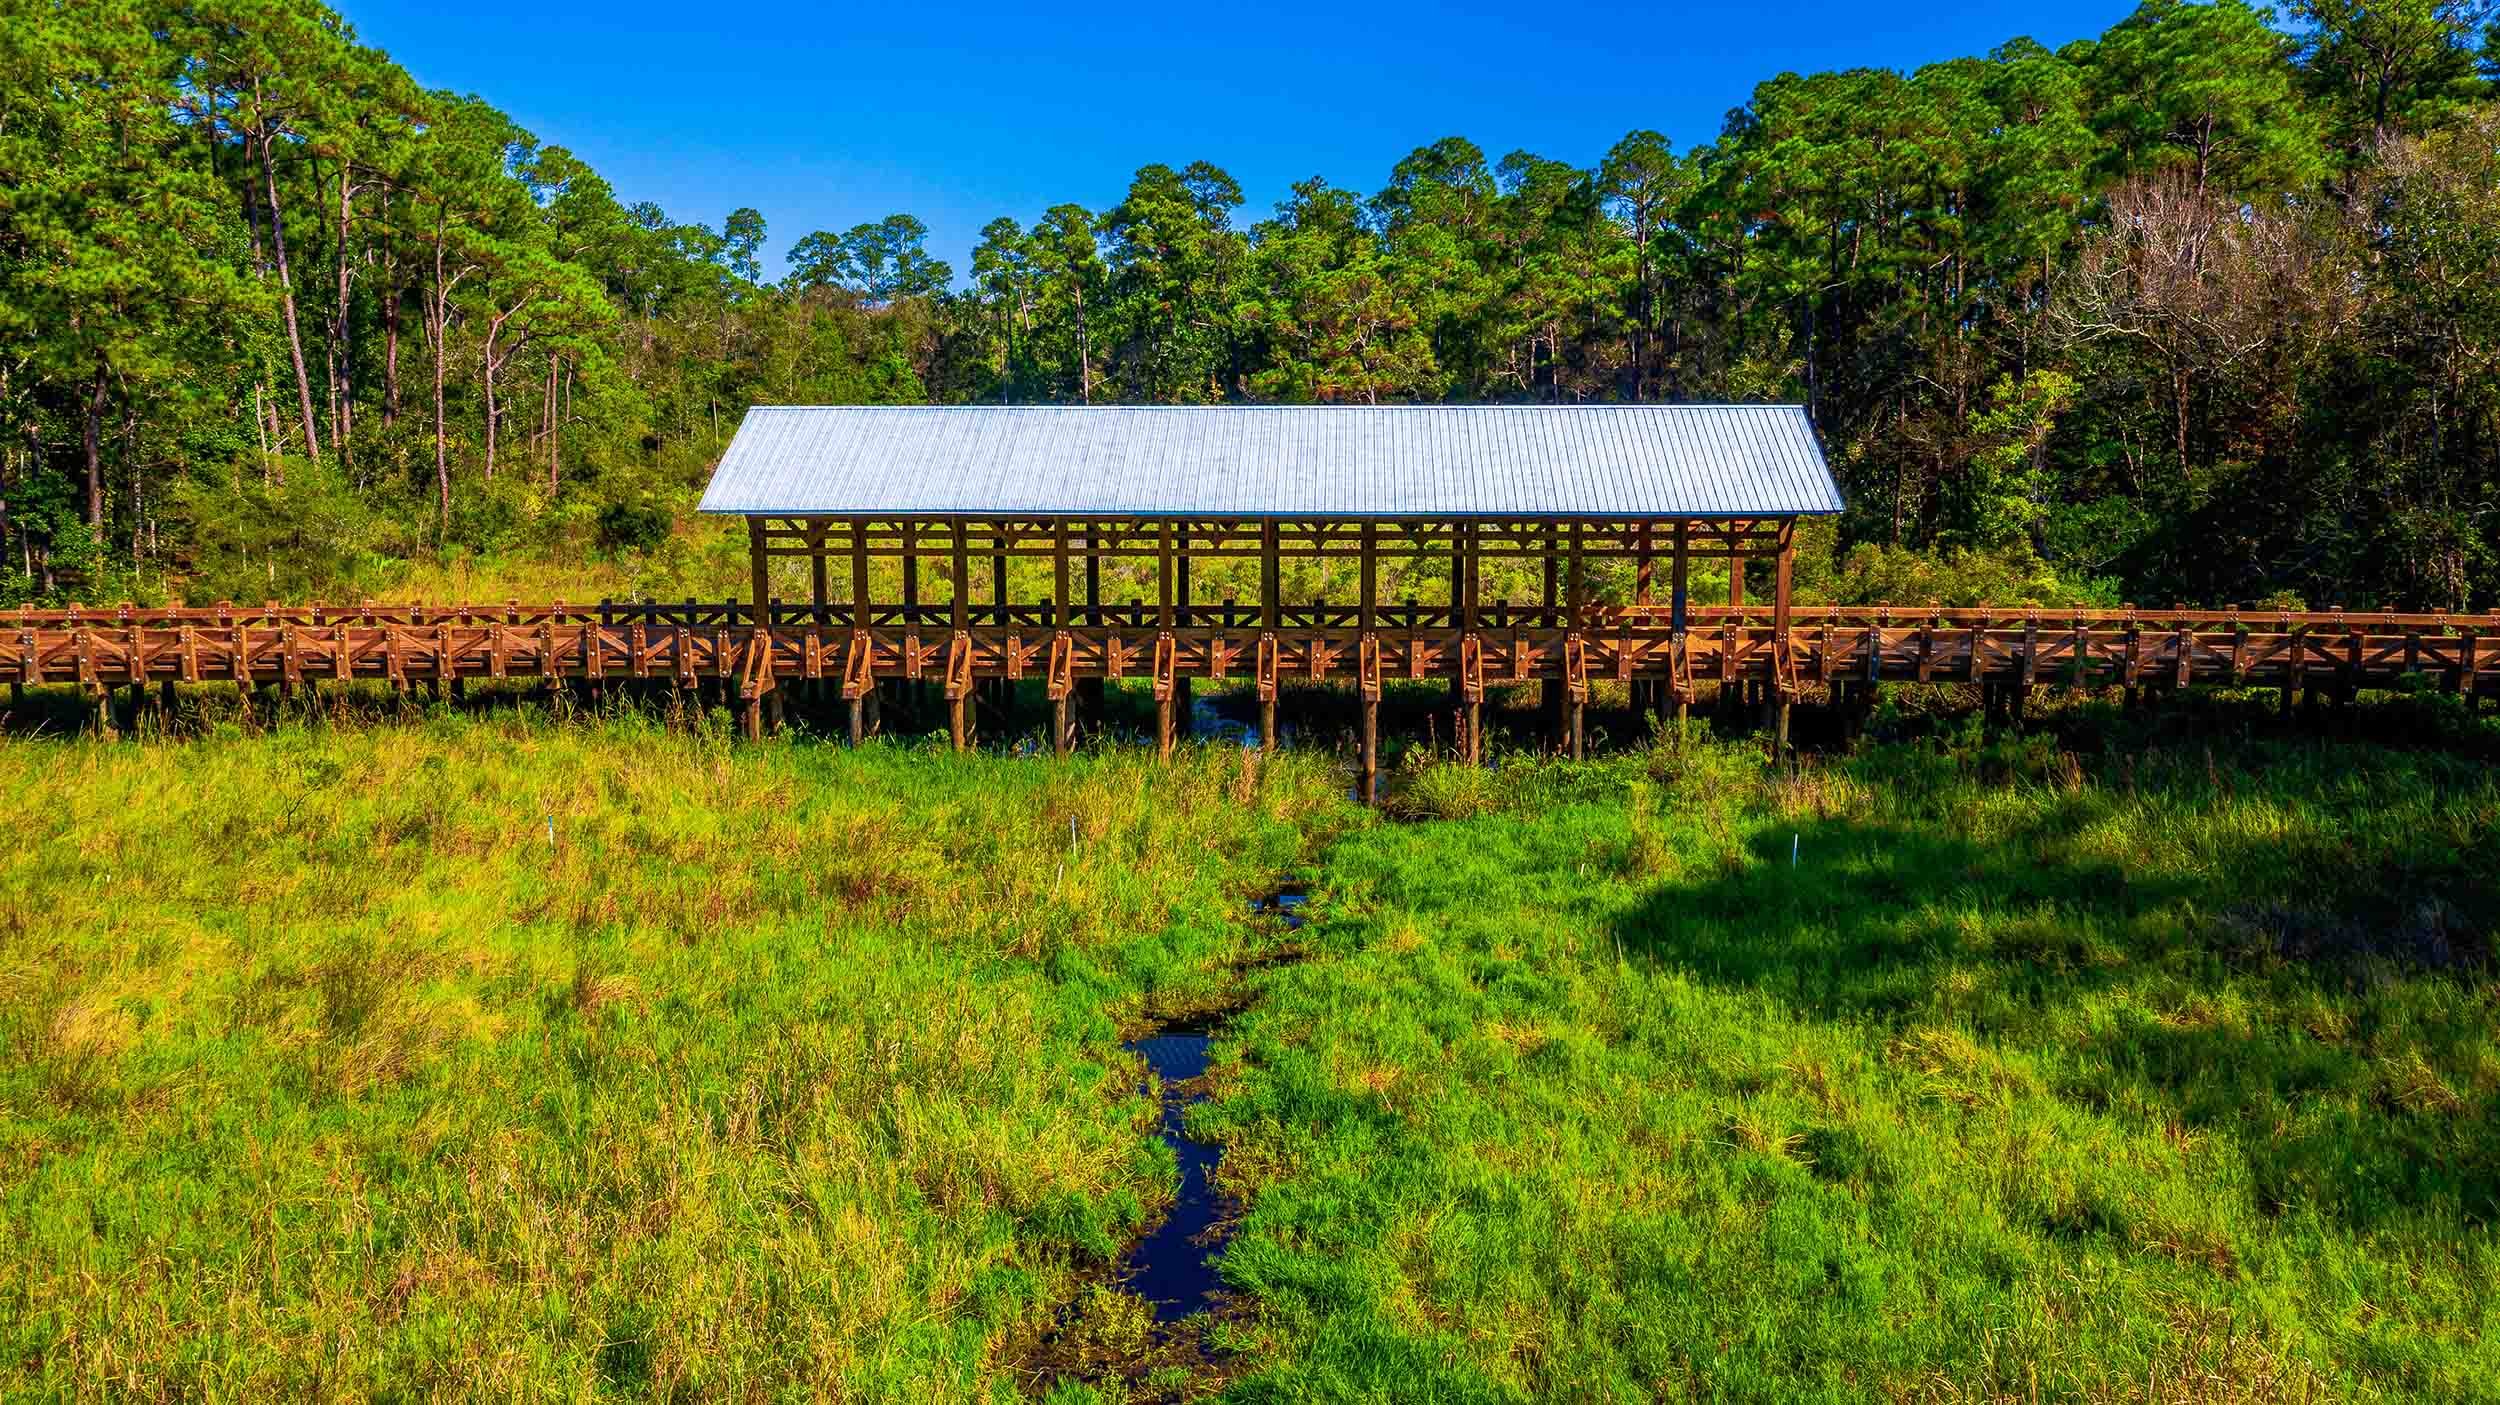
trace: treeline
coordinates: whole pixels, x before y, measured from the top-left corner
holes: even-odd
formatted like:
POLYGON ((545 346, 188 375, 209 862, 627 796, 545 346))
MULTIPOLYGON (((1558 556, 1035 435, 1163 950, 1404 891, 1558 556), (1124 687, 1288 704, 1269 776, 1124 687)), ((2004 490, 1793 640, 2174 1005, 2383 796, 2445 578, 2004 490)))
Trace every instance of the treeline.
POLYGON ((0 597, 354 592, 432 554, 631 550, 660 541, 749 402, 1018 401, 1803 400, 1815 414, 1853 505, 1808 577, 1843 598, 2299 601, 2485 609, 2500 601, 2500 44, 2487 0, 2307 0, 2290 13, 2155 0, 2100 38, 2052 52, 2028 41, 1916 71, 1781 75, 1696 148, 1635 131, 1588 167, 1448 138, 1408 155, 1368 197, 1312 179, 1262 221, 1215 166, 1146 166, 1110 210, 1058 204, 1031 225, 993 221, 960 280, 908 214, 795 241, 786 277, 765 276, 763 218, 744 208, 711 227, 620 199, 594 171, 477 98, 426 90, 310 0, 0 0, 0 597))

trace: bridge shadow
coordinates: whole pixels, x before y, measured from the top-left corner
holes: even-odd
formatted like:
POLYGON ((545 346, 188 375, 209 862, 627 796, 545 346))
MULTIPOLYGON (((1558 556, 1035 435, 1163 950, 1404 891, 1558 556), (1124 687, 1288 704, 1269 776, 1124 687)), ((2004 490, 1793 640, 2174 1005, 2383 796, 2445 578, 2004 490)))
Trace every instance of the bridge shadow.
POLYGON ((2224 846, 2213 862, 2134 871, 2116 861, 2056 858, 2055 832, 2084 820, 2085 796, 1982 841, 1917 825, 1827 818, 1755 832, 1709 876, 1660 884, 1614 923, 1623 951, 1715 988, 1766 998, 1799 1020, 1875 1035, 1881 1058, 1912 1086, 1959 1050, 1985 1062, 1999 1096, 2054 1098, 2081 1112, 2172 1137, 2218 1139, 2244 1160, 2246 1191, 2262 1215, 2305 1209, 2359 1232, 2415 1212, 2449 1210, 2477 1223, 2500 1217, 2500 1093, 2488 1076, 2489 1013, 2474 993, 2490 972, 2488 945, 2500 904, 2489 877, 2465 870, 2339 874, 2309 888, 2314 904, 2256 901, 2244 876, 2280 867, 2259 845, 2224 846))

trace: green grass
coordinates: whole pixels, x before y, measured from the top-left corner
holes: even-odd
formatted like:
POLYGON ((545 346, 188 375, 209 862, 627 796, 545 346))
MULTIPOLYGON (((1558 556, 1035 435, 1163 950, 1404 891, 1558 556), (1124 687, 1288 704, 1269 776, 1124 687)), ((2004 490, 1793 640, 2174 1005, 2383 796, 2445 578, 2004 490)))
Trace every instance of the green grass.
POLYGON ((1397 779, 1410 824, 1358 814, 1322 759, 1100 752, 1066 763, 901 746, 731 745, 715 721, 557 724, 524 711, 116 743, 19 739, 0 746, 0 1169, 0 1396, 1132 1399, 1223 1393, 1234 1400, 1815 1399, 2053 1400, 2498 1399, 2500 988, 2487 954, 2500 894, 2500 782, 2443 752, 2247 740, 2071 756, 2051 740, 1893 742, 1785 775, 1738 743, 1482 771, 1414 764, 1397 779), (1244 1203, 1208 1364, 1150 1351, 1141 1314, 1101 1278, 1170 1183, 1121 1033, 1244 997, 1193 1125, 1226 1144, 1222 1175, 1244 1203), (1241 901, 1288 871, 1313 881, 1315 919, 1288 962, 1241 901))
POLYGON ((1257 932, 1230 914, 1299 853, 1314 810, 1339 804, 1316 766, 1207 755, 1167 773, 1134 755, 1025 766, 894 748, 739 747, 632 722, 567 729, 514 716, 138 745, 16 743, 0 749, 0 1010, 0 1220, 0 1395, 121 1393, 234 1399, 379 1395, 1012 1397, 1009 1356, 1165 1196, 1170 1163, 1117 1043, 1119 1019, 1208 998, 1257 932))
POLYGON ((2489 1399, 2500 1395, 2493 1216, 2500 1207, 2500 986, 2485 963, 2500 865, 2500 789, 2481 767, 2366 748, 2263 746, 2113 759, 2096 768, 2036 742, 1970 753, 1901 745, 1786 778, 1739 750, 1665 751, 1598 766, 1433 772, 1407 792, 1411 804, 1473 818, 1353 832, 1324 853, 1320 958, 1272 974, 1226 1062, 1227 1097, 1207 1117, 1252 1208, 1225 1262, 1251 1306, 1235 1337, 1260 1368, 1241 1399, 2489 1399))

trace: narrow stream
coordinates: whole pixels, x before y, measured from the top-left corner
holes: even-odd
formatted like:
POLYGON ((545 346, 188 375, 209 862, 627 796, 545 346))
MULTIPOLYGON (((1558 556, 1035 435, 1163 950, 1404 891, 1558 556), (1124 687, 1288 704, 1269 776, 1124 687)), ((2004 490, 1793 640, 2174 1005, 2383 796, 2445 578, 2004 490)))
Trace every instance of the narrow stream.
POLYGON ((1190 1137, 1184 1127, 1185 1109, 1204 1095, 1194 1085, 1206 1072, 1210 1038, 1206 1032, 1167 1031, 1127 1043, 1124 1047, 1143 1056, 1161 1087, 1161 1137, 1174 1150, 1180 1173, 1180 1189, 1166 1217, 1133 1247, 1128 1257, 1131 1289, 1152 1304, 1158 1322, 1171 1322, 1204 1308, 1219 1285, 1214 1247, 1201 1242, 1213 1225, 1219 1207, 1211 1176, 1219 1155, 1218 1148, 1190 1137))
MULTIPOLYGON (((1221 1207, 1212 1179, 1220 1148, 1192 1137, 1184 1126, 1187 1108, 1203 1099, 1212 1027, 1204 1022, 1181 1022, 1122 1046, 1144 1058, 1161 1089, 1160 1136, 1174 1151, 1180 1174, 1179 1191, 1166 1216, 1133 1247, 1127 1258, 1129 1287, 1152 1305, 1158 1323, 1173 1323, 1205 1309, 1220 1286, 1218 1270, 1222 1245, 1215 1226, 1221 1207)), ((1282 891, 1251 901, 1252 913, 1277 919, 1288 931, 1302 927, 1304 893, 1282 891)))

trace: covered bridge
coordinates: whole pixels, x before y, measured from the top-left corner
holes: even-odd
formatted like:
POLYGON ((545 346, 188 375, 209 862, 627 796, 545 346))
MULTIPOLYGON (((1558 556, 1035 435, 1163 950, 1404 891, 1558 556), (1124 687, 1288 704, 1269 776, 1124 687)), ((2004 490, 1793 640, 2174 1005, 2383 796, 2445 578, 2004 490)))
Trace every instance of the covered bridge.
MULTIPOLYGON (((1651 684, 1660 698, 1686 699, 1687 582, 1695 559, 1728 559, 1729 603, 1743 604, 1747 559, 1765 562, 1772 617, 1762 643, 1784 639, 1796 519, 1840 511, 1841 497, 1804 410, 1793 405, 1342 407, 756 407, 748 413, 703 496, 702 511, 747 518, 758 616, 838 632, 855 732, 879 678, 941 678, 959 741, 968 735, 977 683, 1036 674, 1048 680, 1060 746, 1069 738, 1068 697, 1078 679, 1151 676, 1168 745, 1175 688, 1191 677, 1254 677, 1268 722, 1279 676, 1349 677, 1370 705, 1384 677, 1447 677, 1465 708, 1461 743, 1472 749, 1484 682, 1560 679, 1574 720, 1591 673, 1651 684), (780 595, 775 567, 804 561, 807 583, 780 595), (1593 571, 1619 582, 1603 607, 1590 586, 1593 571), (1488 568, 1506 584, 1488 603, 1488 568)), ((1776 680, 1777 658, 1754 665, 1776 680)))

